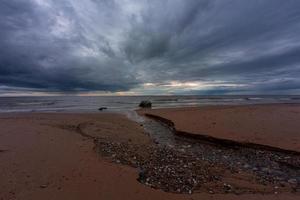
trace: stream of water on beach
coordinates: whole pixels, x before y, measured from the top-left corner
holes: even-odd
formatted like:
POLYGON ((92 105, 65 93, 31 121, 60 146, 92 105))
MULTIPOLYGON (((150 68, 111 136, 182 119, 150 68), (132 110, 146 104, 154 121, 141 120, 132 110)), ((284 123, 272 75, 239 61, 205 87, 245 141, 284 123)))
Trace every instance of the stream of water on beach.
MULTIPOLYGON (((262 182, 270 181, 277 184, 279 183, 284 183, 293 181, 296 182, 300 181, 300 176, 298 168, 299 155, 289 154, 289 153, 273 151, 265 149, 253 148, 241 145, 239 146, 222 145, 221 143, 216 143, 182 137, 176 135, 173 128, 161 122, 138 115, 135 111, 128 111, 126 115, 130 119, 135 121, 142 125, 145 131, 155 143, 159 147, 163 149, 168 149, 167 151, 179 152, 187 157, 191 157, 195 160, 199 160, 210 163, 213 166, 221 165, 233 171, 242 171, 255 174, 262 182)), ((179 153, 175 153, 176 156, 179 153)))

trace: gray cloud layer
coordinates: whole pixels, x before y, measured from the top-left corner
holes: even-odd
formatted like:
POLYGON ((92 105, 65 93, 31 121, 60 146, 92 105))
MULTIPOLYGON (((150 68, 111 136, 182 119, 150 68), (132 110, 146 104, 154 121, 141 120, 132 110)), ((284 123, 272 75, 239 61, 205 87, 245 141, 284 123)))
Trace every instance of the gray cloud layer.
MULTIPOLYGON (((154 92, 160 90, 160 86, 172 82, 220 83, 209 88, 209 93, 263 93, 273 91, 277 93, 299 94, 300 88, 300 19, 300 1, 296 0, 239 0, 170 0, 166 1, 156 0, 47 0, 2 0, 0 6, 0 86, 13 89, 20 88, 51 92, 106 91, 112 92, 141 90, 147 82, 154 84, 154 92)), ((200 88, 192 90, 182 87, 180 93, 206 93, 200 88)))

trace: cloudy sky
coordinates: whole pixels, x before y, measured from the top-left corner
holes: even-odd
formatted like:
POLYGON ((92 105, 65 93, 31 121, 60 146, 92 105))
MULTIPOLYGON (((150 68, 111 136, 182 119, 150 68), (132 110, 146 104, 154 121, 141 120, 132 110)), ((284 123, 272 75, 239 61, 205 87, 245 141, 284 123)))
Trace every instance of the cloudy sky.
POLYGON ((79 94, 93 95, 98 94, 230 94, 300 94, 300 0, 163 0, 21 0, 0 0, 0 95, 79 94))

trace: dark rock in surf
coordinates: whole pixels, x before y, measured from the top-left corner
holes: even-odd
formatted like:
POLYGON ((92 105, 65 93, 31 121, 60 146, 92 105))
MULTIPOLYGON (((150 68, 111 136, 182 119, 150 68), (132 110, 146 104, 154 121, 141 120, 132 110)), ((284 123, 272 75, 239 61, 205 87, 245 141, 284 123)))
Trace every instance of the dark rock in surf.
POLYGON ((107 107, 101 107, 97 110, 102 111, 107 109, 107 107))
POLYGON ((145 101, 141 101, 141 104, 140 102, 139 107, 144 108, 151 108, 152 106, 152 102, 147 100, 145 101))

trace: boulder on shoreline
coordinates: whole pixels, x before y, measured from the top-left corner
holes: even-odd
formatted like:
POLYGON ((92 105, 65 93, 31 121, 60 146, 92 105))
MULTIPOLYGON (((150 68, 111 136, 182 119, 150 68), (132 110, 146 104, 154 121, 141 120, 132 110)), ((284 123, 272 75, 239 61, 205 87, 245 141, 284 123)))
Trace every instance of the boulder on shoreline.
POLYGON ((151 108, 152 106, 152 102, 148 100, 144 100, 140 102, 139 107, 144 108, 151 108))

